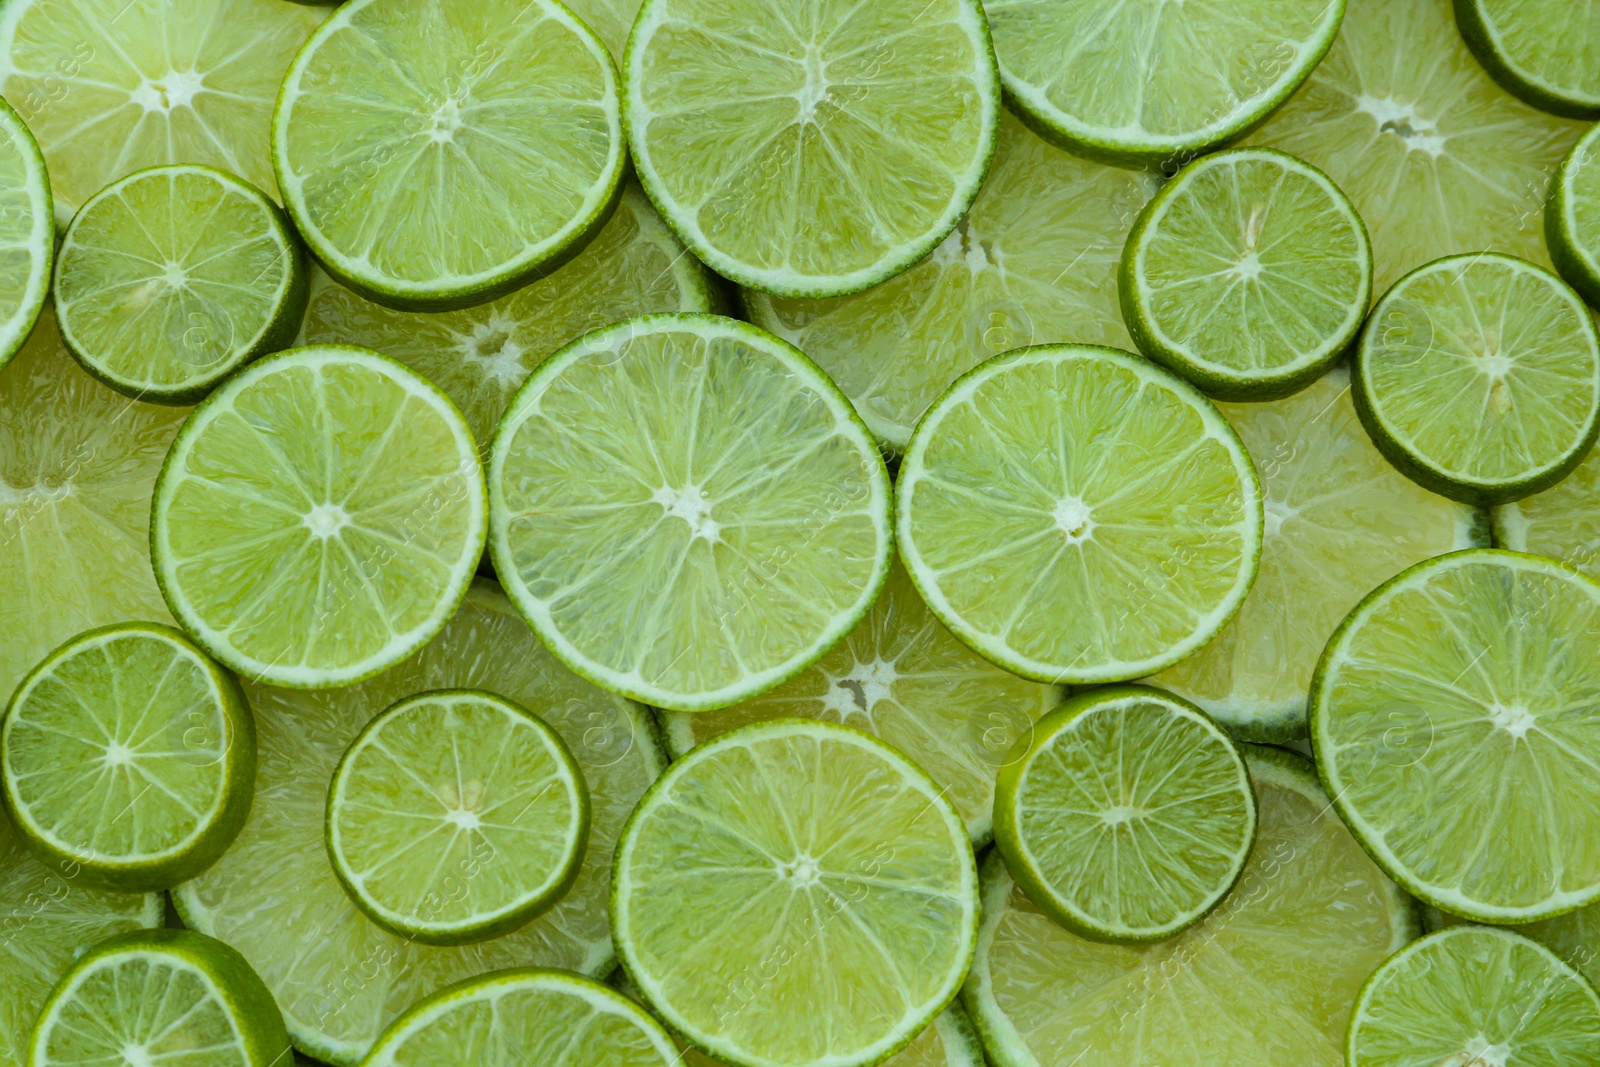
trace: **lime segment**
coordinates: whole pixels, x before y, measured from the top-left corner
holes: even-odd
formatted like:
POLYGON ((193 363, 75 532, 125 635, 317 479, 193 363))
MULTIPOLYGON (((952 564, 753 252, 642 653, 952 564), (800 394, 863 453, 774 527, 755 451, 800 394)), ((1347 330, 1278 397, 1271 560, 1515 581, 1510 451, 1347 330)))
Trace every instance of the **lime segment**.
POLYGON ((1596 126, 1574 147, 1554 181, 1545 216, 1546 233, 1553 262, 1567 282, 1580 292, 1591 306, 1600 307, 1600 126, 1596 126))
POLYGON ((1455 11, 1463 38, 1484 67, 1505 89, 1535 107, 1574 119, 1600 119, 1600 8, 1593 0, 1455 0, 1455 11))
POLYGON ((40 314, 49 291, 54 251, 54 230, 51 191, 43 157, 27 126, 9 105, 0 100, 0 302, 0 368, 4 366, 24 343, 40 314))

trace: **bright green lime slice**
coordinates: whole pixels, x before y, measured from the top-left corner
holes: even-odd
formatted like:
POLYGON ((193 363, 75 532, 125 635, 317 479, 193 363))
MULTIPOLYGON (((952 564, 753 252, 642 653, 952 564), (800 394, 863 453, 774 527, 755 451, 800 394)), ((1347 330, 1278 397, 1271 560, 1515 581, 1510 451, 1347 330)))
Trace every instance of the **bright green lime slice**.
POLYGON ((642 313, 716 310, 718 302, 707 272, 664 225, 641 192, 630 186, 604 229, 578 256, 551 275, 490 303, 448 313, 406 313, 372 303, 317 270, 313 276, 310 301, 301 336, 303 344, 353 344, 373 349, 407 364, 443 389, 462 410, 482 450, 487 449, 507 402, 531 370, 559 348, 587 332, 642 313))
MULTIPOLYGON (((1548 919, 1509 927, 1517 932, 1534 939, 1549 948, 1593 983, 1600 978, 1600 905, 1592 905, 1548 919)), ((1465 920, 1431 907, 1424 907, 1424 923, 1430 931, 1463 924, 1465 920)))
POLYGON ((897 751, 857 730, 807 719, 782 719, 743 727, 701 745, 673 764, 641 800, 618 845, 612 881, 612 918, 619 957, 646 1001, 678 1033, 712 1056, 737 1067, 800 1067, 812 1064, 867 1067, 912 1041, 953 997, 969 967, 978 918, 976 873, 966 827, 929 777, 897 751))
POLYGON ((233 847, 208 871, 172 892, 184 924, 227 941, 244 953, 277 997, 296 1045, 304 1052, 338 1067, 355 1067, 382 1030, 412 1003, 449 984, 490 970, 536 964, 604 976, 615 962, 605 909, 608 872, 621 825, 664 764, 647 711, 599 690, 566 671, 532 634, 497 587, 480 579, 444 630, 410 659, 369 681, 346 688, 313 692, 246 685, 258 727, 257 803, 233 847), (532 711, 560 733, 580 766, 591 797, 591 832, 581 872, 571 891, 552 910, 517 930, 493 940, 452 948, 426 947, 396 936, 371 923, 350 900, 332 871, 324 843, 326 800, 335 764, 376 711, 418 691, 467 687, 494 692, 532 711))
POLYGON ((1593 771, 1600 749, 1593 711, 1600 667, 1585 636, 1600 631, 1600 585, 1568 566, 1545 558, 1494 550, 1474 550, 1446 555, 1412 567, 1371 593, 1348 617, 1327 645, 1311 692, 1311 736, 1321 774, 1347 823, 1380 864, 1415 896, 1455 914, 1495 923, 1532 922, 1600 900, 1600 784, 1593 771))
POLYGON ((170 1064, 202 1063, 209 1067, 283 1067, 291 1053, 282 1016, 269 991, 238 951, 206 935, 186 930, 159 929, 124 934, 94 947, 66 972, 41 1011, 30 1041, 28 1067, 166 1067, 170 1064))
POLYGON ((27 126, 10 106, 0 99, 0 368, 4 367, 26 341, 44 305, 50 287, 54 249, 54 233, 51 188, 43 157, 27 126))
POLYGON ((567 5, 599 38, 620 66, 625 54, 628 36, 643 0, 568 0, 567 5))
POLYGON ((1132 221, 1155 187, 1150 176, 1085 161, 1049 146, 1008 114, 1002 117, 993 170, 969 212, 933 253, 905 272, 860 294, 826 300, 786 299, 747 289, 742 295, 751 320, 807 352, 840 385, 879 440, 895 451, 904 450, 922 413, 962 373, 997 353, 1036 343, 1076 341, 1132 347, 1116 302, 1115 270, 1132 221))
POLYGON ((63 239, 56 279, 56 310, 64 341, 90 373, 134 399, 165 403, 194 403, 242 364, 291 344, 306 307, 308 270, 305 252, 279 208, 254 186, 212 168, 186 165, 145 169, 112 184, 89 199, 74 218, 63 239))
POLYGON ((429 944, 460 944, 499 936, 520 927, 555 904, 577 878, 589 829, 589 800, 582 773, 560 736, 532 713, 488 691, 436 690, 403 699, 371 720, 341 758, 329 789, 326 834, 330 862, 354 903, 375 922, 403 937, 429 944))
POLYGON ((228 380, 184 423, 163 467, 152 508, 150 536, 158 582, 175 616, 210 654, 248 677, 274 684, 310 688, 348 684, 393 666, 430 639, 455 611, 481 557, 486 527, 484 488, 474 440, 459 411, 437 388, 403 365, 367 350, 342 345, 296 348, 251 365, 228 380))
POLYGON ((897 506, 898 542, 908 570, 934 613, 962 640, 998 665, 1035 680, 1079 684, 1124 680, 1170 666, 1206 643, 1237 610, 1255 577, 1262 536, 1261 486, 1244 447, 1215 406, 1184 381, 1149 362, 1113 349, 1064 345, 1033 347, 992 359, 959 380, 924 416, 900 467, 897 506))
POLYGON ((1554 182, 1545 215, 1545 228, 1551 257, 1560 274, 1593 306, 1600 306, 1600 125, 1580 140, 1562 166, 1554 182))
POLYGON ((866 428, 834 384, 795 348, 747 324, 706 315, 663 315, 636 319, 587 335, 538 367, 514 398, 497 433, 489 466, 493 559, 508 592, 552 651, 577 672, 604 687, 657 706, 682 711, 710 710, 750 698, 794 676, 821 657, 865 615, 887 575, 891 545, 888 474, 866 428))
POLYGON ((1505 89, 1535 107, 1570 118, 1593 120, 1600 116, 1600 5, 1594 0, 1455 0, 1455 12, 1463 38, 1484 67, 1505 89))
POLYGON ((1540 944, 1508 931, 1466 926, 1439 931, 1410 945, 1386 961, 1367 982, 1351 1016, 1344 1060, 1349 1067, 1408 1067, 1425 1064, 1497 1065, 1501 1067, 1549 1067, 1600 1061, 1600 997, 1584 977, 1540 944))
POLYGON ((684 242, 715 271, 739 284, 781 296, 820 298, 859 292, 908 268, 940 244, 970 207, 990 167, 998 123, 1001 90, 980 0, 875 0, 871 3, 804 3, 781 0, 644 0, 624 63, 625 118, 634 161, 646 191, 684 242))
POLYGON ((1078 938, 1042 914, 1013 882, 997 853, 983 866, 984 916, 974 968, 962 994, 994 1067, 1158 1067, 1222 1063, 1243 1067, 1339 1064, 1344 1031, 1357 991, 1376 965, 1416 934, 1413 905, 1371 862, 1331 810, 1308 762, 1278 749, 1247 750, 1260 812, 1259 837, 1238 886, 1204 921, 1169 941, 1147 946, 1110 945, 1078 938))
POLYGON ((1497 547, 1536 554, 1566 561, 1593 577, 1600 578, 1600 453, 1592 449, 1584 461, 1569 475, 1550 488, 1493 510, 1493 538, 1497 547))
POLYGON ((1471 504, 1506 503, 1557 483, 1578 465, 1600 432, 1600 337, 1592 315, 1576 294, 1551 272, 1505 255, 1482 254, 1446 258, 1420 268, 1397 283, 1375 306, 1354 358, 1352 380, 1356 409, 1378 449, 1402 472, 1428 489, 1471 504))
POLYGON ((1264 400, 1290 395, 1313 381, 1344 353, 1364 322, 1371 298, 1372 254, 1363 222, 1343 193, 1320 171, 1283 153, 1262 149, 1240 149, 1209 155, 1185 167, 1144 209, 1124 251, 1118 285, 1124 316, 1141 351, 1215 397, 1232 400, 1264 400))

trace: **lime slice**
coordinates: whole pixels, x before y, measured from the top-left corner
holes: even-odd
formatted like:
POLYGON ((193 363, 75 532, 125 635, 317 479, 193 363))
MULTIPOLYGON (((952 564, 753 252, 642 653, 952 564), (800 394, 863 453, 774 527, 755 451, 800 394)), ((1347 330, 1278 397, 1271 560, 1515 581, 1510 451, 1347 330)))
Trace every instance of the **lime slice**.
POLYGON ((290 1046, 281 1013, 267 988, 238 952, 219 941, 194 931, 162 929, 128 933, 97 945, 68 969, 44 1006, 30 1040, 28 1067, 85 1067, 115 1064, 137 1067, 187 1062, 230 1067, 281 1067, 290 1057, 290 1046))
POLYGON ((0 92, 31 126, 49 166, 57 224, 63 228, 79 206, 104 186, 136 170, 161 164, 190 163, 220 167, 269 192, 277 192, 268 149, 268 126, 279 82, 291 58, 327 12, 275 0, 19 0, 0 11, 0 92))
POLYGON ((373 303, 334 282, 319 270, 314 272, 309 306, 301 336, 304 344, 353 344, 373 349, 407 364, 443 389, 462 410, 481 448, 486 450, 509 399, 530 371, 554 351, 585 333, 642 313, 715 310, 717 302, 707 271, 678 243, 637 188, 629 187, 604 229, 578 256, 554 273, 495 301, 466 310, 432 314, 397 311, 373 303))
POLYGON ((5 251, 0 257, 0 368, 4 367, 26 341, 44 305, 50 285, 54 248, 53 210, 49 179, 42 155, 30 131, 13 109, 0 99, 0 208, 0 245, 5 251))
POLYGON ((805 672, 761 696, 713 713, 660 713, 667 744, 675 758, 709 738, 749 723, 779 717, 803 717, 853 725, 897 747, 931 775, 963 818, 976 845, 986 842, 991 833, 995 775, 1014 742, 1063 697, 1061 687, 1028 681, 994 666, 954 638, 927 608, 903 567, 897 561, 869 614, 837 646, 805 672))
POLYGON ((1349 196, 1369 229, 1375 260, 1375 291, 1382 292, 1408 271, 1448 254, 1493 250, 1547 263, 1539 222, 1549 179, 1584 127, 1537 111, 1506 94, 1487 76, 1460 39, 1447 0, 1348 0, 1348 10, 1336 43, 1299 92, 1249 139, 1251 143, 1279 148, 1321 169, 1349 196))
POLYGON ((458 944, 496 937, 516 929, 554 905, 576 880, 588 833, 589 801, 582 773, 560 736, 532 713, 490 692, 440 689, 406 698, 373 718, 344 754, 329 786, 326 832, 329 859, 353 901, 376 923, 406 938, 429 944, 458 944))
POLYGON ((625 159, 615 65, 593 33, 556 0, 477 0, 470 4, 439 4, 423 0, 350 0, 328 16, 288 67, 272 121, 272 153, 287 208, 308 245, 330 275, 369 298, 399 308, 437 311, 483 303, 518 288, 580 251, 605 222, 620 195, 625 159))
POLYGON ((594 33, 602 42, 620 66, 625 54, 628 37, 643 0, 568 0, 567 5, 594 33))
MULTIPOLYGON (((1600 978, 1600 905, 1592 905, 1545 920, 1517 925, 1508 928, 1535 940, 1549 948, 1593 983, 1600 978)), ((1424 926, 1431 931, 1466 924, 1465 920, 1428 906, 1423 909, 1424 926)))
POLYGON ((1032 347, 990 360, 959 380, 923 417, 900 468, 897 507, 898 539, 908 570, 934 613, 962 640, 999 666, 1038 681, 1084 684, 1123 680, 1170 666, 1206 643, 1237 610, 1255 577, 1262 535, 1261 492, 1249 455, 1220 412, 1190 385, 1145 360, 1108 348, 1064 345, 1032 347))
POLYGON ((163 467, 152 508, 150 536, 158 581, 173 613, 210 654, 251 679, 305 689, 348 684, 376 674, 406 657, 436 634, 457 607, 482 554, 486 525, 484 489, 474 441, 459 411, 436 387, 396 361, 350 346, 314 346, 294 349, 251 365, 228 380, 184 423, 163 467))
POLYGON ((815 1064, 866 1067, 909 1043, 952 999, 968 969, 978 918, 976 872, 966 828, 933 781, 897 751, 857 730, 807 719, 782 719, 743 727, 701 745, 673 764, 641 800, 618 844, 612 880, 612 918, 619 957, 647 1003, 678 1033, 718 1060, 741 1067, 783 1067, 815 1064))
POLYGON ((1501 86, 1534 107, 1571 118, 1592 120, 1600 118, 1600 36, 1595 29, 1600 12, 1590 0, 1455 0, 1455 10, 1460 31, 1471 51, 1501 86))
POLYGON ((625 116, 634 162, 647 193, 685 243, 716 272, 742 285, 785 297, 834 297, 864 290, 910 267, 943 241, 971 205, 990 167, 998 124, 1001 88, 980 0, 900 0, 795 6, 783 0, 645 0, 632 32, 624 66, 625 116))
POLYGON ((1600 451, 1592 450, 1572 473, 1549 489, 1493 509, 1493 539, 1497 547, 1536 554, 1566 561, 1593 577, 1600 578, 1600 451))
POLYGON ((1376 305, 1352 364, 1355 408, 1378 449, 1401 471, 1428 489, 1471 504, 1505 503, 1556 484, 1579 464, 1600 431, 1600 339, 1593 317, 1577 295, 1551 272, 1502 254, 1481 254, 1445 258, 1418 269, 1397 283, 1376 305))
POLYGON ((637 800, 663 766, 647 711, 597 689, 565 670, 528 629, 498 588, 480 579, 442 632, 410 659, 369 681, 348 688, 312 692, 245 685, 257 721, 259 754, 256 804, 235 845, 206 873, 174 890, 173 897, 185 925, 220 938, 242 951, 276 995, 295 1043, 303 1052, 340 1067, 355 1067, 384 1027, 416 1000, 456 981, 499 968, 538 965, 604 976, 615 964, 606 911, 607 882, 614 844, 637 800), (468 688, 492 691, 537 714, 560 734, 581 767, 592 800, 589 845, 575 886, 553 909, 516 931, 492 940, 451 948, 426 947, 396 936, 371 923, 350 900, 333 873, 324 844, 325 801, 336 763, 377 710, 425 689, 468 688))
POLYGON ((532 627, 563 661, 596 684, 657 706, 682 711, 710 710, 750 698, 796 675, 822 656, 865 616, 887 575, 891 545, 888 474, 867 430, 836 386, 799 351, 765 332, 733 320, 701 315, 661 315, 628 321, 587 335, 538 367, 514 398, 497 433, 489 466, 493 556, 497 572, 532 627))
POLYGON ((1065 4, 1048 0, 985 0, 1008 101, 1031 127, 1060 146, 1109 162, 1126 165, 1166 165, 1171 169, 1255 126, 1285 100, 1328 52, 1345 14, 1345 0, 1255 0, 1226 4, 1065 4))
POLYGON ((1265 149, 1240 149, 1210 155, 1185 167, 1144 209, 1124 251, 1119 280, 1123 314, 1141 351, 1217 398, 1240 401, 1273 399, 1294 393, 1321 375, 1350 345, 1365 319, 1371 298, 1372 256, 1364 225, 1346 196, 1320 171, 1283 153, 1265 149))
POLYGON ((1132 347, 1116 303, 1115 272, 1131 223, 1155 187, 1151 176, 1085 161, 1047 145, 1008 114, 1002 117, 993 170, 969 212, 933 253, 905 272, 860 294, 826 300, 786 299, 746 289, 742 299, 752 321, 804 350, 840 385, 879 440, 895 451, 903 451, 921 414, 956 378, 983 360, 1004 351, 1036 343, 1076 341, 1132 347))
POLYGON ((1551 258, 1562 276, 1593 306, 1600 306, 1600 126, 1596 126, 1574 147, 1552 184, 1551 196, 1546 209, 1545 224, 1551 258))
POLYGON ((1279 750, 1251 748, 1246 753, 1259 805, 1259 838, 1236 889, 1204 921, 1169 941, 1147 946, 1112 945, 1081 939, 1050 920, 1015 886, 998 853, 988 857, 983 869, 984 919, 973 969, 962 995, 994 1067, 1151 1067, 1225 1062, 1236 1067, 1337 1064, 1351 1004, 1374 966, 1416 934, 1412 904, 1373 864, 1334 815, 1307 761, 1279 750))
POLYGON ((1600 745, 1590 712, 1600 667, 1583 635, 1600 633, 1600 585, 1556 560, 1496 550, 1472 550, 1443 556, 1412 567, 1371 593, 1341 625, 1324 652, 1311 693, 1311 733, 1320 771, 1346 821, 1379 863, 1415 896, 1458 915, 1495 923, 1532 922, 1600 900, 1600 857, 1590 845, 1600 827, 1600 784, 1592 773, 1600 745))
POLYGON ((1600 996, 1585 978, 1542 945, 1509 931, 1467 926, 1440 931, 1411 944, 1385 962, 1365 985, 1350 1020, 1345 1061, 1348 1067, 1409 1067, 1414 1064, 1496 1064, 1514 1067, 1600 1062, 1600 996))
POLYGON ((56 311, 64 340, 88 372, 129 397, 160 403, 194 403, 239 366, 293 342, 307 298, 307 256, 279 208, 255 187, 212 168, 185 165, 145 169, 118 181, 90 198, 74 218, 62 242, 56 281, 56 311))

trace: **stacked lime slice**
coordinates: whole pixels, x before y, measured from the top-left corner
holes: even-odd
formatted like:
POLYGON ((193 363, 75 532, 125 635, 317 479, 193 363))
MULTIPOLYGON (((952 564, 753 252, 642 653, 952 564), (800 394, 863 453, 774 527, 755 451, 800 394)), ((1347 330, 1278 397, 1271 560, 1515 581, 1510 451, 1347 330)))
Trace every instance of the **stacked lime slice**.
POLYGON ((54 248, 53 212, 50 185, 42 154, 29 129, 7 103, 0 101, 0 302, 0 368, 4 366, 25 342, 45 303, 50 285, 54 248))
POLYGON ((1592 450, 1573 472, 1549 489, 1493 509, 1493 536, 1496 547, 1546 556, 1566 561, 1593 577, 1600 578, 1600 453, 1592 450))
POLYGON ((1462 36, 1484 67, 1508 91, 1534 106, 1559 115, 1590 120, 1600 118, 1600 38, 1594 33, 1595 21, 1600 12, 1590 0, 1456 0, 1455 9, 1462 36))
POLYGON ((1594 306, 1600 306, 1600 127, 1596 127, 1580 140, 1564 163, 1553 184, 1545 216, 1546 231, 1551 258, 1562 276, 1594 306))
POLYGON ((623 60, 630 31, 641 4, 641 0, 571 0, 567 5, 583 22, 589 26, 611 53, 619 66, 623 60))

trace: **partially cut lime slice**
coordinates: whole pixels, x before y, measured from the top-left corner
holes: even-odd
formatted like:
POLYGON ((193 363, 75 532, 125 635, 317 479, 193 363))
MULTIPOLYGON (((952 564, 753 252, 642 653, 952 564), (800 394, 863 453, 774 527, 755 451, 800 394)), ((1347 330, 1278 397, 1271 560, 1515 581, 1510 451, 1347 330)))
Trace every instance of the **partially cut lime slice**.
POLYGON ((1463 38, 1484 67, 1505 89, 1535 107, 1570 118, 1593 120, 1600 116, 1600 11, 1591 0, 1455 0, 1455 12, 1463 38))
POLYGON ((51 188, 42 153, 25 123, 7 103, 0 99, 0 209, 0 316, 0 368, 4 367, 26 341, 44 305, 50 286, 54 249, 54 232, 51 188))
POLYGON ((1566 561, 1593 577, 1600 578, 1600 451, 1591 449, 1587 457, 1572 473, 1549 489, 1493 509, 1493 536, 1496 547, 1531 553, 1566 561))
POLYGON ((1545 226, 1551 258, 1564 279, 1582 294, 1591 306, 1600 307, 1600 125, 1581 139, 1564 162, 1552 186, 1545 216, 1545 226))

